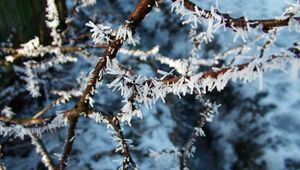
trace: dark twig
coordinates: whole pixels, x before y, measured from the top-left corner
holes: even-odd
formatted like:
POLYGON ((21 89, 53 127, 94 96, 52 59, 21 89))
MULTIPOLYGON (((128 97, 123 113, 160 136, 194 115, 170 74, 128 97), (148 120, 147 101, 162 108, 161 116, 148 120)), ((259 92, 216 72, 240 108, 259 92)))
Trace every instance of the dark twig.
POLYGON ((261 46, 259 58, 262 58, 265 52, 265 51, 273 42, 277 33, 277 29, 275 29, 270 38, 270 39, 267 40, 262 47, 261 46))
MULTIPOLYGON (((110 42, 106 48, 104 53, 99 61, 96 66, 92 74, 92 76, 88 83, 88 84, 82 96, 77 104, 78 108, 83 111, 86 106, 86 103, 88 103, 89 98, 93 96, 92 91, 94 91, 97 83, 98 82, 102 79, 102 71, 104 71, 106 66, 107 59, 114 59, 118 51, 123 44, 124 40, 122 38, 118 38, 114 37, 116 38, 110 42)), ((155 2, 154 0, 140 0, 136 7, 133 11, 129 16, 127 20, 123 23, 123 26, 129 28, 133 33, 134 31, 137 26, 151 10, 155 2)))
POLYGON ((100 114, 99 119, 101 116, 101 120, 95 120, 99 123, 105 123, 110 124, 115 133, 114 136, 118 139, 117 143, 118 141, 121 145, 119 149, 121 150, 120 154, 122 154, 124 158, 123 159, 122 168, 126 170, 127 168, 128 170, 130 163, 132 166, 132 167, 136 168, 136 164, 131 155, 130 149, 129 147, 130 143, 125 139, 124 134, 122 130, 122 128, 120 124, 120 121, 117 116, 113 116, 113 115, 102 112, 95 111, 90 109, 85 112, 86 115, 96 114, 100 114))
POLYGON ((200 136, 204 136, 204 131, 203 133, 202 129, 208 120, 214 113, 214 111, 213 107, 218 107, 213 104, 209 102, 207 103, 205 103, 205 105, 206 109, 202 112, 200 119, 197 121, 197 125, 194 129, 190 137, 184 147, 182 148, 181 153, 179 160, 180 166, 180 170, 184 170, 186 167, 187 162, 187 158, 190 158, 195 150, 193 150, 194 145, 196 141, 200 136))
MULTIPOLYGON (((83 94, 78 102, 75 107, 68 112, 67 116, 69 119, 70 125, 68 131, 68 135, 65 147, 60 166, 60 169, 62 170, 66 167, 67 163, 67 159, 72 149, 73 142, 77 121, 80 115, 80 113, 85 112, 87 108, 87 104, 94 93, 98 82, 102 79, 102 75, 105 69, 106 65, 107 59, 113 59, 122 45, 124 41, 122 38, 118 38, 114 37, 116 38, 110 42, 106 48, 104 53, 95 68, 85 90, 84 90, 83 94)), ((154 0, 140 0, 139 2, 133 11, 129 16, 128 19, 124 22, 123 26, 129 28, 133 33, 137 26, 151 10, 155 2, 154 0)), ((127 157, 130 159, 132 157, 127 157)))
POLYGON ((125 170, 127 170, 129 168, 129 164, 130 164, 135 168, 136 168, 136 164, 133 159, 130 153, 129 145, 128 144, 125 139, 124 134, 120 125, 120 122, 118 118, 116 117, 111 116, 107 117, 107 119, 112 126, 117 136, 121 141, 122 147, 122 153, 124 157, 123 159, 123 163, 122 168, 125 170))
MULTIPOLYGON (((215 79, 219 77, 217 76, 224 74, 229 71, 241 71, 247 67, 251 62, 247 62, 249 63, 240 64, 235 66, 230 66, 219 69, 221 70, 215 71, 211 71, 203 72, 202 77, 201 75, 200 79, 211 78, 215 79)), ((182 77, 176 77, 174 76, 170 78, 166 78, 162 80, 158 80, 166 84, 173 84, 179 81, 182 77)), ((272 55, 271 58, 266 62, 271 62, 276 59, 283 56, 278 56, 272 55)), ((152 80, 147 80, 144 82, 150 84, 153 86, 152 80)), ((288 49, 292 52, 297 50, 294 49, 296 48, 290 48, 288 49), (293 49, 293 51, 291 50, 293 49)), ((188 79, 191 77, 187 76, 185 77, 188 79)), ((295 57, 299 57, 298 58, 300 57, 296 55, 295 57)), ((253 71, 255 71, 254 69, 253 71)))
POLYGON ((67 165, 67 160, 71 152, 75 137, 75 131, 77 123, 79 117, 78 117, 76 113, 75 116, 71 114, 69 114, 69 124, 68 133, 65 146, 64 149, 63 156, 62 154, 61 162, 59 168, 61 170, 65 169, 65 168, 67 165))
MULTIPOLYGON (((240 28, 247 29, 247 25, 252 28, 256 28, 261 27, 262 30, 267 33, 270 30, 277 27, 288 26, 291 17, 287 17, 286 19, 273 19, 253 20, 248 20, 244 17, 234 18, 229 15, 230 14, 222 13, 218 12, 220 11, 215 11, 216 14, 222 17, 226 27, 231 28, 240 28)), ((199 11, 203 11, 203 14, 199 17, 207 18, 205 19, 212 17, 212 11, 204 9, 198 6, 189 0, 184 0, 184 4, 185 8, 191 11, 195 12, 195 8, 197 7, 199 11)), ((300 17, 293 17, 296 21, 300 22, 300 17)), ((173 3, 177 0, 172 0, 173 3)))

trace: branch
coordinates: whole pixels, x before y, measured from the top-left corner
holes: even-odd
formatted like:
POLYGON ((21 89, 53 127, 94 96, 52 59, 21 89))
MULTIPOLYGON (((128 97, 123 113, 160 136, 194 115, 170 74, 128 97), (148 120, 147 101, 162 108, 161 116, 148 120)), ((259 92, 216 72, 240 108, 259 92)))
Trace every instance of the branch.
POLYGON ((122 153, 124 157, 123 160, 122 168, 125 170, 127 170, 129 168, 129 164, 130 164, 135 168, 136 168, 136 164, 132 158, 130 151, 129 146, 124 136, 122 129, 120 125, 120 122, 118 118, 116 117, 110 116, 106 118, 112 126, 116 134, 118 139, 120 139, 122 149, 122 153))
MULTIPOLYGON (((102 57, 97 64, 92 74, 92 76, 88 83, 86 88, 81 98, 77 104, 79 110, 84 110, 85 106, 86 108, 86 103, 90 102, 90 99, 93 95, 95 91, 97 84, 102 79, 102 75, 105 70, 107 63, 107 59, 111 59, 115 58, 118 51, 122 45, 123 45, 124 41, 123 37, 113 37, 115 38, 111 41, 109 43, 105 50, 104 55, 103 53, 102 57)), ((139 2, 133 11, 129 16, 127 20, 123 23, 124 28, 127 28, 134 32, 137 26, 151 10, 156 1, 153 0, 140 0, 139 2)))
POLYGON ((18 137, 22 139, 23 139, 25 135, 29 135, 34 134, 41 136, 44 132, 49 131, 53 131, 59 128, 65 127, 67 125, 67 121, 66 117, 64 113, 60 113, 55 116, 52 116, 44 118, 10 118, 4 115, 0 115, 0 135, 7 136, 11 136, 18 137))
MULTIPOLYGON (((87 49, 88 48, 106 48, 107 44, 102 44, 92 45, 88 44, 86 45, 69 46, 65 46, 59 47, 59 48, 62 52, 63 53, 74 52, 83 51, 87 49)), ((23 54, 19 52, 22 48, 10 48, 0 47, 0 51, 1 51, 6 54, 9 54, 10 58, 9 57, 10 62, 12 62, 16 60, 24 57, 24 54, 23 54)), ((51 49, 58 48, 58 47, 57 46, 49 45, 50 46, 40 47, 40 49, 36 49, 37 52, 44 55, 46 53, 51 53, 51 50, 48 49, 51 49)), ((1 64, 5 63, 5 61, 1 61, 0 65, 1 64)), ((6 61, 7 63, 7 58, 6 61)))
MULTIPOLYGON (((66 142, 64 151, 60 166, 60 169, 62 170, 66 167, 67 163, 67 159, 72 149, 73 142, 77 121, 81 113, 86 111, 87 107, 87 103, 92 102, 92 97, 98 84, 101 80, 107 64, 107 59, 113 59, 124 42, 124 38, 122 36, 121 38, 115 37, 115 39, 110 42, 106 48, 104 53, 95 68, 85 90, 84 90, 83 94, 78 102, 73 109, 69 110, 71 111, 67 113, 67 116, 70 120, 70 125, 68 131, 68 137, 66 142)), ((140 0, 136 7, 123 24, 124 27, 134 31, 137 26, 151 10, 155 2, 154 0, 140 0)))
POLYGON ((125 139, 124 134, 120 125, 120 121, 118 117, 117 116, 113 116, 109 114, 103 112, 99 112, 92 110, 87 110, 89 111, 85 112, 85 115, 92 119, 93 119, 98 123, 104 123, 110 125, 110 127, 114 130, 115 134, 113 134, 113 137, 115 137, 115 141, 120 143, 119 144, 118 147, 115 151, 116 152, 121 151, 121 154, 124 156, 122 164, 122 168, 124 169, 128 169, 130 164, 135 168, 137 167, 136 164, 133 159, 130 152, 128 141, 125 139))
MULTIPOLYGON (((59 168, 59 170, 64 170, 67 165, 67 160, 69 155, 70 155, 74 141, 75 137, 75 131, 79 116, 78 118, 77 113, 76 116, 69 116, 69 122, 68 135, 66 141, 65 148, 64 146, 64 151, 62 156, 61 161, 59 168)), ((70 115, 72 115, 71 113, 70 115)))
MULTIPOLYGON (((231 15, 225 13, 221 13, 218 11, 212 11, 204 9, 198 6, 189 0, 183 0, 184 7, 189 10, 193 12, 196 12, 196 7, 198 12, 199 10, 200 12, 200 16, 198 17, 202 17, 207 19, 212 17, 213 12, 219 16, 222 17, 223 21, 224 22, 226 27, 231 28, 240 28, 247 29, 247 25, 248 26, 252 28, 256 28, 261 27, 262 30, 267 33, 270 30, 277 27, 288 26, 289 22, 292 17, 291 16, 286 18, 287 19, 272 19, 252 20, 248 20, 243 16, 238 18, 234 18, 230 16, 231 15)), ((293 17, 296 21, 300 22, 300 17, 293 17)), ((177 0, 172 0, 172 2, 175 2, 179 0, 177 0)))
POLYGON ((16 125, 29 126, 33 126, 46 125, 52 121, 55 117, 56 116, 52 116, 45 118, 8 118, 8 117, 4 115, 0 115, 0 122, 2 122, 6 124, 7 125, 16 125))
POLYGON ((46 148, 41 139, 34 134, 33 134, 31 135, 30 135, 32 142, 32 144, 36 146, 36 152, 41 155, 42 159, 43 164, 44 162, 45 167, 46 167, 50 170, 55 170, 55 166, 53 161, 49 154, 49 153, 46 148))
POLYGON ((201 117, 200 118, 197 122, 197 125, 194 129, 190 137, 184 147, 182 148, 180 158, 179 156, 180 170, 185 170, 187 161, 187 157, 188 158, 192 157, 195 150, 196 149, 194 145, 198 137, 202 136, 206 137, 205 136, 204 132, 202 128, 203 128, 206 122, 208 122, 212 121, 213 116, 215 115, 219 106, 214 103, 211 103, 209 100, 204 103, 205 109, 201 114, 200 112, 201 117))
MULTIPOLYGON (((217 76, 223 75, 228 72, 240 72, 247 68, 252 62, 253 61, 246 63, 237 65, 235 66, 231 66, 219 69, 218 71, 208 71, 203 73, 199 80, 201 79, 205 79, 209 78, 216 79, 219 77, 217 76)), ((173 84, 178 82, 182 77, 170 77, 172 78, 167 78, 160 81, 164 83, 165 84, 173 84)), ((277 56, 274 55, 266 62, 271 63, 277 59, 281 58, 281 56, 277 56)), ((190 76, 186 76, 187 79, 189 79, 192 77, 190 76)), ((251 71, 256 71, 257 68, 255 68, 251 71)), ((292 48, 290 48, 294 50, 296 49, 292 48)), ((299 56, 295 56, 298 58, 299 58, 299 56)), ((263 66, 262 64, 261 66, 263 66)))

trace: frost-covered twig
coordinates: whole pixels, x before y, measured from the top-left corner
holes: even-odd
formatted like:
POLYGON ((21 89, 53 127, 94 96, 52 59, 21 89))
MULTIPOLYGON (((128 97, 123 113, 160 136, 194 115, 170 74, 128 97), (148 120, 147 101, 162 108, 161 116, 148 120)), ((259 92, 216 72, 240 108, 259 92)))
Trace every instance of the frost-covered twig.
POLYGON ((55 0, 47 0, 47 5, 46 12, 47 12, 46 16, 47 20, 46 23, 47 27, 51 29, 51 33, 50 34, 53 39, 52 44, 53 45, 61 46, 62 42, 61 35, 57 32, 57 28, 59 25, 59 17, 57 8, 55 2, 55 0))
MULTIPOLYGON (((185 12, 179 12, 177 13, 182 13, 186 15, 196 15, 195 19, 199 19, 198 17, 204 18, 207 19, 217 16, 222 18, 222 21, 226 27, 233 28, 238 28, 247 29, 248 26, 252 28, 259 28, 266 32, 276 27, 287 26, 289 25, 290 19, 292 19, 298 22, 298 25, 300 21, 300 17, 293 17, 291 18, 289 17, 277 19, 273 19, 253 20, 248 20, 244 17, 234 18, 230 16, 231 15, 225 13, 221 13, 218 11, 213 11, 204 9, 198 6, 189 0, 172 0, 172 1, 177 4, 174 5, 175 10, 182 11, 183 11, 183 7, 184 8, 194 13, 188 14, 185 12)), ((192 21, 195 22, 199 22, 197 21, 192 21)))
POLYGON ((261 48, 260 51, 259 58, 263 57, 264 54, 266 49, 271 45, 273 44, 276 39, 277 31, 278 33, 277 29, 274 29, 270 35, 267 39, 267 40, 261 48))
POLYGON ((131 153, 129 147, 130 142, 126 139, 125 140, 124 134, 120 125, 120 122, 117 117, 110 117, 108 120, 113 129, 114 129, 115 133, 114 137, 113 137, 115 141, 119 143, 117 148, 116 151, 117 152, 121 151, 122 155, 123 153, 123 158, 122 165, 120 169, 125 170, 129 169, 129 165, 132 165, 133 168, 137 168, 137 166, 131 155, 131 153))
MULTIPOLYGON (((84 107, 85 109, 87 103, 92 103, 92 96, 94 95, 96 88, 104 73, 104 72, 109 60, 113 59, 122 45, 124 41, 124 38, 129 38, 127 37, 115 37, 115 39, 109 42, 108 46, 106 48, 104 53, 93 71, 90 79, 84 92, 77 105, 79 110, 84 110, 84 107)), ((154 0, 140 0, 136 7, 133 11, 129 16, 128 21, 126 20, 123 25, 124 28, 129 29, 133 32, 137 26, 151 10, 153 5, 155 4, 154 0)))
MULTIPOLYGON (((102 57, 97 64, 94 69, 86 87, 79 101, 74 108, 69 111, 68 116, 70 120, 70 124, 68 132, 68 135, 63 155, 60 166, 60 169, 64 169, 67 163, 67 159, 72 149, 73 142, 77 121, 80 115, 80 113, 85 112, 88 102, 92 107, 93 100, 92 98, 98 85, 101 80, 104 73, 106 67, 109 61, 107 60, 114 59, 119 49, 122 45, 124 41, 124 36, 119 39, 117 38, 111 41, 110 41, 102 57)), ((148 1, 150 0, 140 0, 136 7, 133 11, 128 17, 131 22, 125 22, 123 26, 129 29, 134 30, 137 26, 151 10, 154 4, 154 0, 148 1)))
POLYGON ((36 149, 36 152, 41 155, 42 159, 41 157, 43 164, 44 162, 45 167, 46 167, 50 170, 54 170, 56 169, 54 163, 45 146, 40 138, 34 134, 32 134, 30 135, 32 142, 32 144, 35 145, 36 149))
POLYGON ((60 113, 55 116, 51 116, 47 118, 10 118, 4 115, 0 115, 0 135, 7 136, 20 137, 18 138, 24 139, 24 136, 32 134, 36 134, 36 135, 40 136, 44 133, 49 131, 52 132, 59 128, 65 127, 67 124, 67 120, 63 113, 60 113))
POLYGON ((4 48, 0 47, 0 51, 2 51, 5 55, 6 53, 5 62, 11 63, 19 59, 21 59, 24 57, 28 58, 32 57, 36 57, 38 56, 42 57, 46 54, 50 54, 52 53, 59 48, 59 49, 63 54, 68 53, 77 52, 81 52, 87 49, 92 48, 106 48, 107 45, 105 44, 98 44, 94 45, 88 44, 77 44, 79 45, 70 46, 66 46, 56 47, 51 45, 49 46, 37 46, 39 47, 33 46, 32 49, 30 51, 26 51, 24 50, 25 48, 24 47, 18 48, 4 48))
POLYGON ((196 150, 195 146, 194 145, 198 137, 203 136, 205 136, 205 134, 203 130, 203 128, 206 122, 211 122, 215 114, 216 115, 218 113, 218 109, 219 105, 212 103, 208 100, 207 101, 203 101, 203 102, 205 109, 204 111, 200 113, 200 117, 201 116, 197 123, 197 125, 194 129, 190 137, 184 147, 182 148, 180 158, 180 169, 182 170, 186 170, 188 169, 186 163, 187 163, 187 159, 193 157, 193 155, 196 150))
POLYGON ((126 121, 129 125, 132 116, 136 115, 142 118, 142 114, 138 108, 139 104, 143 104, 147 107, 151 107, 156 101, 160 99, 163 101, 167 94, 172 94, 180 96, 188 93, 193 94, 203 94, 214 89, 221 91, 227 85, 230 80, 234 81, 241 80, 245 83, 259 78, 260 88, 262 88, 263 72, 275 69, 281 70, 285 70, 286 64, 289 63, 293 66, 292 73, 293 77, 297 77, 297 72, 299 69, 299 57, 287 51, 277 56, 274 55, 269 58, 253 58, 250 62, 243 64, 215 69, 212 71, 203 72, 189 76, 184 76, 178 77, 170 75, 159 78, 146 79, 141 77, 132 76, 116 69, 112 73, 118 76, 109 86, 111 88, 120 90, 121 94, 124 98, 126 103, 122 109, 123 113, 122 112, 120 121, 126 121))
POLYGON ((78 118, 76 111, 75 114, 71 112, 74 112, 74 110, 70 110, 67 114, 68 114, 69 125, 68 129, 67 136, 65 143, 64 150, 61 159, 59 167, 59 170, 64 170, 67 165, 68 158, 72 150, 73 145, 75 138, 75 131, 77 123, 79 116, 78 118))
POLYGON ((37 56, 43 57, 46 53, 54 55, 51 59, 46 59, 42 62, 38 62, 35 60, 31 60, 24 62, 24 69, 20 67, 16 67, 14 68, 19 68, 18 71, 26 75, 22 78, 26 81, 26 88, 30 93, 33 97, 37 97, 41 95, 39 85, 41 81, 38 77, 38 73, 44 72, 50 68, 51 67, 56 67, 61 64, 63 64, 69 62, 76 62, 77 58, 66 56, 62 53, 61 48, 53 45, 54 46, 47 46, 45 47, 40 44, 39 39, 40 38, 36 37, 35 38, 26 43, 21 45, 22 48, 16 49, 14 51, 14 55, 12 56, 13 55, 6 56, 6 60, 9 62, 13 62, 14 60, 20 56, 33 57, 39 57, 37 56))
POLYGON ((104 123, 108 125, 108 127, 110 127, 115 131, 112 133, 112 137, 115 142, 117 142, 118 145, 116 149, 115 148, 115 152, 119 152, 123 155, 123 159, 121 163, 122 165, 120 169, 124 169, 125 170, 129 168, 129 165, 132 165, 132 167, 137 168, 137 166, 131 155, 130 149, 129 147, 131 143, 131 140, 125 139, 123 131, 120 124, 120 121, 117 116, 113 116, 109 114, 103 112, 99 112, 91 110, 88 110, 86 113, 87 116, 93 119, 98 123, 104 123))
MULTIPOLYGON (((236 66, 220 68, 220 69, 212 71, 204 72, 200 75, 198 75, 197 81, 202 81, 199 85, 206 91, 212 91, 215 87, 219 91, 223 89, 224 85, 227 84, 228 80, 231 79, 235 81, 239 78, 245 82, 253 80, 258 76, 258 71, 264 71, 275 69, 284 70, 285 64, 288 63, 293 63, 293 60, 299 60, 299 56, 290 56, 287 52, 282 54, 272 56, 268 59, 263 59, 265 58, 260 59, 258 58, 254 59, 248 63, 236 65, 236 66), (207 83, 212 80, 209 84, 205 84, 207 83)), ((160 81, 166 84, 171 85, 180 81, 184 77, 173 77, 171 78, 167 78, 160 81)), ((192 76, 188 76, 187 79, 189 81, 196 77, 192 76)))
POLYGON ((80 97, 78 96, 82 95, 80 91, 76 89, 71 89, 73 90, 63 91, 53 91, 53 93, 59 95, 60 97, 53 101, 45 107, 36 113, 33 117, 33 118, 37 118, 39 117, 48 111, 55 106, 62 104, 64 104, 69 101, 72 97, 80 97))

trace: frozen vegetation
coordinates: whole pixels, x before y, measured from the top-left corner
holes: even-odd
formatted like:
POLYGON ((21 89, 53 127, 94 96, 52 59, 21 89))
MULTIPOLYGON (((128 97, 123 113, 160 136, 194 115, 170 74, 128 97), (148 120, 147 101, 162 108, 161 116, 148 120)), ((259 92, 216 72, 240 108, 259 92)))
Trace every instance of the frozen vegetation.
POLYGON ((66 20, 60 20, 58 8, 54 0, 47 0, 45 11, 45 21, 51 40, 51 44, 42 44, 41 37, 35 36, 30 40, 14 47, 10 45, 9 40, 1 40, 0 53, 1 64, 11 68, 5 76, 15 76, 14 81, 1 86, 0 99, 0 169, 150 169, 182 169, 233 170, 248 169, 269 170, 300 169, 300 138, 299 134, 300 120, 300 82, 298 74, 300 65, 300 26, 299 1, 265 0, 242 1, 238 0, 207 1, 201 0, 114 0, 66 0, 68 12, 66 20), (64 21, 66 25, 63 30, 60 26, 64 21))

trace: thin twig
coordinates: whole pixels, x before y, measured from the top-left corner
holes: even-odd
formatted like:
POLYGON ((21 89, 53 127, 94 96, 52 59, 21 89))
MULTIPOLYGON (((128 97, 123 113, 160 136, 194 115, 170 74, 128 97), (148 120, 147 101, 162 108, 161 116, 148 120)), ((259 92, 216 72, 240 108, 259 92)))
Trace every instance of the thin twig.
MULTIPOLYGON (((240 64, 235 66, 230 66, 219 69, 221 70, 215 71, 211 71, 203 72, 202 76, 199 78, 202 79, 211 78, 215 79, 219 77, 217 76, 224 74, 228 71, 241 71, 245 69, 251 62, 247 62, 249 63, 240 64)), ((173 84, 179 81, 182 77, 180 76, 178 77, 174 76, 170 78, 166 78, 162 80, 158 80, 166 84, 173 84)), ((266 62, 271 62, 276 59, 277 59, 282 56, 278 56, 272 55, 271 58, 266 62)), ((153 86, 152 80, 150 79, 151 80, 147 80, 144 82, 150 84, 153 86)), ((289 48, 290 51, 295 49, 296 48, 289 48)), ((186 76, 187 79, 191 78, 189 77, 191 76, 186 76)), ((294 56, 297 57, 299 58, 299 56, 294 56)), ((298 50, 294 50, 296 51, 298 50)), ((255 71, 254 69, 253 71, 255 71)), ((296 52, 295 53, 296 55, 296 52)))
POLYGON ((47 123, 51 122, 55 117, 56 116, 51 116, 43 118, 8 118, 8 117, 4 115, 0 115, 0 122, 4 122, 6 126, 7 125, 14 124, 26 126, 36 125, 40 125, 47 126, 47 123))
POLYGON ((265 51, 269 46, 270 45, 272 44, 274 40, 277 33, 277 29, 275 29, 270 38, 270 39, 267 40, 262 47, 261 46, 259 58, 262 58, 265 52, 265 51))
POLYGON ((121 139, 122 149, 123 147, 122 152, 123 156, 124 156, 122 168, 125 170, 127 170, 129 168, 129 164, 130 164, 135 168, 136 168, 136 164, 131 155, 128 143, 126 142, 122 129, 120 125, 120 122, 117 117, 108 117, 108 120, 109 122, 112 126, 118 138, 121 139))
MULTIPOLYGON (((107 46, 107 44, 98 44, 94 45, 88 44, 89 45, 84 45, 68 46, 64 46, 60 47, 60 50, 64 53, 74 52, 78 52, 83 51, 89 48, 106 48, 107 46)), ((11 56, 13 61, 24 57, 21 53, 17 52, 21 49, 15 48, 10 48, 0 47, 0 51, 4 52, 6 54, 11 56)), ((52 52, 48 50, 52 48, 58 48, 56 47, 51 45, 49 46, 41 47, 45 49, 42 51, 46 53, 52 52)))
MULTIPOLYGON (((290 21, 291 17, 287 17, 286 19, 272 19, 252 20, 248 20, 244 17, 234 18, 229 15, 230 14, 222 13, 218 12, 220 11, 215 11, 215 13, 223 18, 223 22, 225 22, 225 26, 229 28, 241 28, 246 29, 247 25, 252 28, 262 27, 260 28, 266 33, 270 30, 277 27, 288 26, 290 21)), ((191 11, 195 12, 195 8, 198 8, 199 11, 203 11, 201 17, 206 18, 212 17, 212 11, 204 9, 198 6, 189 0, 184 0, 184 4, 185 8, 191 11)), ((300 22, 300 17, 293 17, 296 21, 300 22)), ((178 1, 176 0, 172 0, 172 2, 178 1)))
POLYGON ((60 170, 64 170, 67 165, 67 160, 71 152, 75 137, 75 131, 77 123, 79 117, 77 116, 69 116, 69 124, 68 133, 64 150, 59 167, 60 170))
POLYGON ((184 147, 182 148, 181 153, 179 160, 180 166, 180 170, 185 170, 187 162, 187 158, 189 158, 193 156, 193 152, 195 152, 195 150, 193 150, 194 145, 198 137, 199 138, 201 136, 205 136, 203 131, 202 130, 205 124, 208 120, 207 118, 212 116, 214 113, 214 108, 212 107, 219 107, 212 103, 211 104, 208 100, 208 103, 204 104, 206 108, 205 109, 202 113, 200 118, 197 122, 197 126, 194 129, 190 137, 184 147))
POLYGON ((40 154, 42 158, 42 162, 44 163, 45 167, 46 167, 50 170, 55 170, 55 166, 53 161, 49 154, 49 153, 46 148, 41 139, 34 134, 31 135, 32 144, 36 146, 36 150, 38 154, 40 154))

